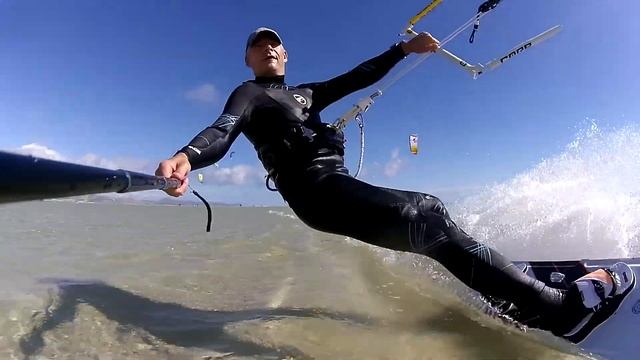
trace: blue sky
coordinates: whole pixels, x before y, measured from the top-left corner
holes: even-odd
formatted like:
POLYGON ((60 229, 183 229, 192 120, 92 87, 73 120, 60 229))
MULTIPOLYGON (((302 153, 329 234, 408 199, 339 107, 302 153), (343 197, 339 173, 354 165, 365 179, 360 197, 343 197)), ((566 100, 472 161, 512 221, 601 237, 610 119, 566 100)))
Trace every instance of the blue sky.
MULTIPOLYGON (((327 79, 346 71, 399 41, 398 32, 427 1, 367 1, 277 2, 228 0, 206 1, 54 1, 0 0, 0 149, 43 154, 66 161, 152 172, 159 161, 169 156, 217 118, 230 91, 253 75, 242 60, 247 33, 260 26, 274 27, 282 35, 290 60, 287 66, 287 82, 293 84, 327 79)), ((494 12, 483 19, 474 44, 468 44, 469 29, 446 47, 472 63, 485 63, 518 43, 558 24, 564 28, 557 36, 476 80, 434 55, 388 89, 366 114, 366 147, 363 179, 378 185, 417 190, 439 195, 455 193, 507 180, 561 151, 590 120, 595 118, 601 127, 614 128, 639 121, 640 107, 636 60, 640 52, 640 25, 634 17, 640 7, 637 1, 532 1, 504 0, 494 12), (409 152, 408 139, 413 132, 420 136, 420 153, 416 157, 409 152)), ((234 153, 206 171, 206 183, 196 186, 209 200, 250 204, 283 204, 281 197, 264 189, 263 170, 251 145, 241 136, 232 147, 234 153)), ((415 27, 442 39, 474 14, 481 1, 445 1, 415 27)), ((323 112, 323 119, 330 123, 358 100, 372 92, 375 86, 348 96, 323 112)), ((357 126, 349 126, 346 163, 355 172, 359 153, 357 126)), ((388 78, 415 60, 415 55, 398 64, 388 78)))

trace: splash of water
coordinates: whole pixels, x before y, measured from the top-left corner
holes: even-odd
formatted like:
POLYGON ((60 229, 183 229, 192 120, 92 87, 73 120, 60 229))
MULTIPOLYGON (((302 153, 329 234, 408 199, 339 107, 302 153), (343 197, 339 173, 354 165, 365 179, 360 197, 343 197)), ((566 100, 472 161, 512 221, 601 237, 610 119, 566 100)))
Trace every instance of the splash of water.
POLYGON ((614 131, 602 131, 593 120, 589 127, 581 130, 561 154, 544 160, 534 168, 516 176, 507 182, 493 186, 478 194, 464 200, 456 220, 459 225, 478 240, 486 242, 507 256, 516 259, 547 260, 640 256, 640 125, 631 125, 614 131))

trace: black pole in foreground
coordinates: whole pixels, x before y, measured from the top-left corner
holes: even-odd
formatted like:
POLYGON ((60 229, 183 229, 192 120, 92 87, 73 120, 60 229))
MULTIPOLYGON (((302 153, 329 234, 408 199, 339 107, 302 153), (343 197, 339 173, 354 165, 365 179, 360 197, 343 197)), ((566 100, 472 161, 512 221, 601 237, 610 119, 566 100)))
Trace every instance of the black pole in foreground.
POLYGON ((0 203, 4 203, 102 193, 117 193, 134 192, 155 189, 161 190, 178 187, 182 184, 179 180, 123 170, 111 170, 95 167, 74 164, 5 152, 0 151, 0 203))
MULTIPOLYGON (((121 193, 151 190, 164 190, 172 188, 178 188, 182 182, 176 179, 144 174, 120 169, 114 170, 74 164, 0 151, 0 204, 5 203, 55 198, 102 193, 121 193)), ((204 203, 207 210, 208 219, 206 231, 210 232, 212 220, 212 211, 206 200, 193 190, 191 191, 204 203)))

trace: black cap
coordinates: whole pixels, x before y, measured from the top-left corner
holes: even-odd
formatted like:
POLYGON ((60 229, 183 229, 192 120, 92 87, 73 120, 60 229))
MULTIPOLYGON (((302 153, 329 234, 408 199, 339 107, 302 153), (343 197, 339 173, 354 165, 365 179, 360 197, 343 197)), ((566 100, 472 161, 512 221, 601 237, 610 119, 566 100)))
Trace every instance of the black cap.
POLYGON ((258 37, 260 35, 266 32, 273 38, 277 40, 282 44, 282 41, 280 37, 276 31, 272 29, 265 27, 260 27, 254 31, 250 34, 247 40, 245 51, 251 46, 252 46, 255 41, 258 37))

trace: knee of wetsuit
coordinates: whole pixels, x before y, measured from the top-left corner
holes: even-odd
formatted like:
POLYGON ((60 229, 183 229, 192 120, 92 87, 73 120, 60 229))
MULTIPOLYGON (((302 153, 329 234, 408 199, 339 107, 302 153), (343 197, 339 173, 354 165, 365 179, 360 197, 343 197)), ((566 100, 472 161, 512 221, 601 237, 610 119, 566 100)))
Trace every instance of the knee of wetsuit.
POLYGON ((412 222, 424 222, 433 215, 446 216, 446 210, 441 200, 436 197, 427 194, 415 193, 413 201, 409 201, 401 208, 402 217, 412 222))
POLYGON ((464 238, 470 238, 470 236, 456 225, 451 219, 442 201, 438 198, 432 195, 417 193, 415 195, 414 202, 403 207, 402 212, 402 217, 412 223, 424 223, 429 228, 436 228, 446 233, 450 236, 464 238))

